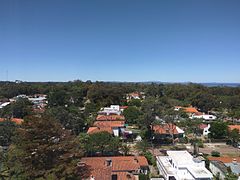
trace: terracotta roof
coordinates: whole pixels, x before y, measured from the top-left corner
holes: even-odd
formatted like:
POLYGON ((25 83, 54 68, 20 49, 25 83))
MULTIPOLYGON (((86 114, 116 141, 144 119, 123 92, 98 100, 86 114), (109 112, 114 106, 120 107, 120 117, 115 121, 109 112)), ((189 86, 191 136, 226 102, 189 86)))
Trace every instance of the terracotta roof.
POLYGON ((211 161, 219 161, 225 163, 230 163, 234 161, 238 161, 236 162, 240 163, 240 157, 209 157, 208 159, 211 161))
POLYGON ((129 107, 127 106, 120 106, 120 109, 127 109, 129 107))
POLYGON ((187 113, 198 113, 198 110, 196 108, 190 107, 186 107, 188 108, 183 108, 183 111, 187 113))
POLYGON ((228 125, 229 130, 231 131, 235 129, 239 130, 240 133, 240 125, 228 125))
POLYGON ((113 132, 111 127, 89 127, 88 132, 87 130, 87 134, 92 134, 102 132, 107 132, 111 134, 113 133, 113 132))
POLYGON ((177 126, 171 123, 167 124, 155 125, 153 127, 153 131, 158 134, 179 134, 176 127, 177 127, 177 126))
POLYGON ((110 121, 121 120, 125 120, 125 117, 122 115, 98 115, 96 119, 98 121, 103 121, 107 120, 110 121))
POLYGON ((135 176, 132 174, 128 172, 113 172, 112 175, 117 175, 117 179, 122 180, 136 180, 135 176))
POLYGON ((94 126, 99 127, 113 127, 111 128, 116 127, 124 127, 125 121, 95 121, 94 124, 94 126))
POLYGON ((132 171, 136 171, 140 169, 142 167, 147 167, 148 163, 145 157, 141 156, 116 156, 114 157, 89 157, 83 158, 80 160, 89 166, 90 166, 91 173, 96 180, 107 180, 111 179, 111 175, 116 174, 118 175, 118 179, 124 180, 128 178, 125 177, 129 177, 130 179, 134 179, 134 176, 130 174, 129 176, 128 172, 132 171), (107 161, 110 161, 110 165, 107 165, 107 161))
POLYGON ((208 125, 206 124, 201 124, 197 127, 200 127, 198 128, 202 130, 208 127, 208 125))
MULTIPOLYGON (((21 125, 22 124, 24 120, 19 118, 11 118, 11 121, 19 125, 21 125)), ((3 122, 5 119, 4 118, 0 118, 0 122, 3 122)))

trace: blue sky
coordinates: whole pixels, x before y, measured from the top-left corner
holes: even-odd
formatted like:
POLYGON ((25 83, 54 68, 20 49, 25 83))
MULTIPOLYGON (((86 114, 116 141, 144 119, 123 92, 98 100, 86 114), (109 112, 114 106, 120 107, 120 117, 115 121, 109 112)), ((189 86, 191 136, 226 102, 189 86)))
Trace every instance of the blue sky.
POLYGON ((137 81, 202 82, 240 82, 240 0, 234 0, 158 0, 50 0, 0 0, 0 80, 6 80, 6 70, 10 80, 19 79, 29 81, 65 81, 77 79, 85 80, 124 81, 137 81))

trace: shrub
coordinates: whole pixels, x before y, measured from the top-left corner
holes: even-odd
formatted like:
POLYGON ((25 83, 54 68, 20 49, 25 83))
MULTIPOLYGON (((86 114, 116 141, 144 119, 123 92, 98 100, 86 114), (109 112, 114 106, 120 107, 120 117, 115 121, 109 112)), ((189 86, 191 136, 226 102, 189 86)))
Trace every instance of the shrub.
POLYGON ((212 151, 211 154, 213 157, 220 157, 220 152, 216 151, 212 151))

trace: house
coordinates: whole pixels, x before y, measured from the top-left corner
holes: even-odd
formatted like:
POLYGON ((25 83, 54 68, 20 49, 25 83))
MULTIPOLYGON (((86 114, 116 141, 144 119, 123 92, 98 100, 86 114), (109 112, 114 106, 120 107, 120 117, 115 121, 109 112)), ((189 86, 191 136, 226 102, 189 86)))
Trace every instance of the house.
POLYGON ((214 176, 219 177, 219 180, 224 180, 226 175, 228 172, 227 167, 223 162, 219 161, 218 161, 212 160, 214 161, 210 161, 209 168, 213 174, 214 176))
POLYGON ((208 159, 211 161, 219 161, 223 163, 228 167, 231 169, 232 173, 234 173, 236 175, 240 176, 240 157, 209 157, 208 159))
POLYGON ((165 179, 166 180, 187 180, 185 179, 192 180, 201 180, 199 179, 209 180, 213 179, 213 175, 210 171, 206 169, 205 165, 205 161, 201 158, 194 158, 189 152, 185 151, 167 151, 167 156, 157 156, 157 165, 159 172, 165 179))
POLYGON ((86 165, 90 168, 91 174, 89 178, 93 180, 138 180, 139 173, 140 174, 147 174, 149 169, 147 159, 143 156, 116 156, 112 157, 86 157, 81 159, 81 163, 86 165))
POLYGON ((207 121, 211 121, 216 119, 217 117, 213 115, 203 113, 199 112, 198 113, 194 113, 188 118, 193 119, 203 119, 207 121))
POLYGON ((211 125, 209 124, 200 124, 198 127, 200 131, 203 136, 208 136, 209 132, 210 134, 210 129, 211 125))
POLYGON ((98 114, 105 115, 111 115, 116 114, 114 115, 119 115, 123 112, 120 110, 120 106, 118 105, 112 105, 109 107, 105 107, 101 109, 98 113, 98 114))
POLYGON ((198 113, 199 112, 196 108, 192 107, 185 107, 179 106, 175 106, 174 109, 175 111, 179 111, 182 110, 188 114, 198 113))
POLYGON ((121 120, 125 121, 125 117, 122 115, 98 115, 96 119, 98 121, 114 121, 121 120))
POLYGON ((134 92, 127 94, 126 98, 128 102, 131 100, 135 99, 140 100, 145 99, 145 93, 143 92, 134 92))
POLYGON ((171 123, 166 123, 158 125, 154 125, 153 124, 152 129, 154 133, 154 137, 152 138, 156 141, 160 139, 171 138, 173 137, 176 141, 176 139, 184 137, 184 131, 177 126, 171 123))
POLYGON ((91 126, 86 133, 90 134, 96 133, 104 131, 111 133, 109 134, 112 134, 117 137, 124 133, 125 131, 125 121, 95 121, 92 128, 91 126))

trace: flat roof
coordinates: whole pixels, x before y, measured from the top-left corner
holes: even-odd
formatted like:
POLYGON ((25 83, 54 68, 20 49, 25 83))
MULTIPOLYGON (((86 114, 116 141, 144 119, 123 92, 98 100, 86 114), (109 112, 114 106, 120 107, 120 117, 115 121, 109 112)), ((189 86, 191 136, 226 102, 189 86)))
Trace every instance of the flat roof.
POLYGON ((167 151, 167 153, 172 160, 176 163, 177 163, 178 166, 189 164, 192 164, 193 162, 193 157, 188 151, 184 150, 185 151, 167 151))

